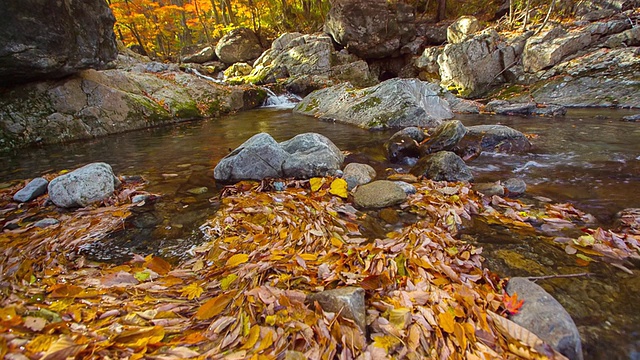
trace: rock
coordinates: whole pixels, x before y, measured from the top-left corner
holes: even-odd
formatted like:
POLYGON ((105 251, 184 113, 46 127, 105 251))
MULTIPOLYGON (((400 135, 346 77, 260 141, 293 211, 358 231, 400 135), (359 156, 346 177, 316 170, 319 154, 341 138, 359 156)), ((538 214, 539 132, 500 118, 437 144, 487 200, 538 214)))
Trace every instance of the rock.
POLYGON ((376 172, 374 168, 367 164, 353 163, 348 163, 343 170, 343 178, 347 181, 348 187, 349 192, 356 186, 366 184, 372 181, 376 176, 376 172))
POLYGON ((207 45, 196 45, 194 46, 186 47, 182 49, 181 54, 181 62, 186 63, 196 63, 201 64, 212 61, 216 60, 216 56, 214 47, 207 45))
POLYGON ((502 125, 478 125, 467 127, 467 133, 463 139, 456 145, 453 151, 460 156, 465 158, 471 157, 475 154, 479 155, 480 151, 513 153, 531 151, 532 145, 523 133, 509 127, 502 125))
POLYGON ((215 53, 221 61, 227 64, 231 64, 241 62, 248 62, 257 59, 262 53, 262 47, 258 38, 254 32, 250 29, 241 27, 233 30, 228 33, 221 38, 215 48, 215 53))
POLYGON ((195 187, 197 188, 192 188, 187 190, 187 193, 194 195, 200 195, 206 193, 209 189, 206 187, 195 187))
POLYGON ((400 3, 391 4, 385 0, 338 0, 331 3, 332 7, 327 16, 324 26, 324 32, 330 35, 334 41, 344 47, 350 52, 364 59, 372 59, 389 57, 399 53, 401 47, 413 40, 415 32, 413 7, 408 4, 400 3))
POLYGON ((179 71, 156 74, 146 72, 143 68, 127 70, 118 69, 101 71, 87 70, 59 81, 25 84, 0 93, 0 150, 23 147, 34 143, 47 144, 73 140, 94 138, 100 136, 198 118, 208 118, 227 113, 259 106, 266 97, 266 91, 253 87, 231 87, 217 84, 197 76, 179 71))
POLYGON ((622 121, 633 122, 640 122, 640 114, 634 114, 636 115, 632 115, 626 116, 621 119, 622 121))
POLYGON ((459 156, 452 152, 448 151, 441 151, 439 152, 422 157, 415 166, 411 168, 410 173, 416 176, 424 176, 427 178, 437 181, 459 181, 468 182, 473 181, 473 176, 469 168, 459 156))
POLYGON ((486 92, 496 83, 505 82, 503 70, 515 62, 516 56, 516 51, 513 46, 500 45, 499 36, 495 30, 486 30, 461 43, 455 44, 447 44, 438 59, 442 84, 464 98, 480 96, 486 92))
POLYGON ((56 206, 66 208, 83 207, 95 202, 105 199, 112 195, 118 181, 113 172, 111 166, 105 163, 92 163, 68 173, 60 176, 52 180, 48 185, 48 191, 50 199, 56 206))
POLYGON ((602 19, 607 18, 615 14, 616 12, 615 10, 611 9, 602 9, 600 10, 596 10, 582 15, 580 19, 584 21, 588 21, 590 22, 597 21, 602 19))
POLYGON ((339 314, 345 318, 353 320, 366 336, 366 320, 365 293, 364 289, 357 287, 346 287, 337 289, 327 290, 317 293, 307 295, 307 302, 318 302, 324 311, 339 314))
POLYGON ((610 48, 624 48, 632 46, 640 46, 640 27, 636 26, 623 32, 611 36, 605 41, 604 46, 610 48))
POLYGON ((307 133, 297 135, 291 139, 283 142, 279 144, 281 148, 289 154, 282 165, 282 173, 284 177, 292 177, 302 179, 334 175, 335 171, 340 169, 344 160, 344 157, 340 150, 330 140, 324 136, 316 133, 307 133))
POLYGON ((393 163, 402 163, 405 158, 416 158, 420 157, 419 143, 423 140, 425 136, 423 131, 416 127, 408 127, 397 132, 383 145, 387 158, 393 163))
POLYGON ((378 211, 378 217, 382 220, 388 224, 397 224, 400 220, 400 218, 396 210, 395 210, 391 208, 384 208, 378 211))
POLYGON ((59 224, 60 222, 59 220, 52 218, 47 218, 36 221, 34 224, 34 226, 40 228, 44 228, 55 225, 59 224))
POLYGON ((283 176, 282 170, 282 166, 289 155, 268 133, 260 133, 251 137, 232 152, 219 161, 214 170, 214 178, 218 181, 224 183, 230 183, 245 180, 261 180, 265 178, 279 178, 283 176))
POLYGON ((218 182, 229 183, 245 180, 261 180, 265 178, 274 178, 291 177, 304 179, 312 177, 334 175, 341 167, 344 157, 338 148, 327 138, 322 135, 314 133, 307 133, 298 135, 291 139, 278 144, 269 134, 261 133, 253 136, 220 161, 214 170, 214 177, 218 182))
POLYGON ((527 186, 523 179, 517 178, 510 178, 505 181, 501 183, 506 191, 507 195, 511 197, 521 195, 525 193, 527 186))
POLYGON ((424 46, 433 45, 438 46, 444 44, 447 40, 447 32, 448 24, 434 24, 426 22, 416 24, 416 30, 417 36, 424 38, 424 46))
POLYGON ((459 141, 464 137, 467 132, 466 127, 458 120, 452 120, 444 122, 435 129, 433 133, 425 143, 420 146, 420 152, 422 156, 444 150, 448 151, 452 150, 459 141))
POLYGON ((627 233, 640 235, 640 208, 628 208, 620 211, 616 213, 615 220, 615 225, 616 231, 627 233))
POLYGON ((113 27, 115 19, 107 3, 102 0, 43 2, 39 0, 6 1, 0 8, 0 18, 4 19, 0 25, 0 39, 3 39, 0 46, 0 86, 8 86, 35 80, 60 78, 88 68, 104 68, 117 57, 117 47, 113 27))
POLYGON ((354 203, 357 207, 373 209, 382 208, 399 204, 405 201, 407 196, 403 189, 396 182, 385 180, 378 180, 367 184, 359 186, 354 193, 354 203))
POLYGON ((527 103, 511 103, 507 101, 501 100, 493 100, 486 104, 485 111, 492 112, 501 115, 529 115, 536 108, 536 104, 531 102, 527 103))
POLYGON ((413 185, 404 181, 395 181, 396 184, 402 188, 404 192, 408 195, 415 194, 417 191, 416 187, 413 185))
POLYGON ((436 80, 438 81, 440 80, 438 58, 445 48, 442 47, 429 47, 425 48, 421 55, 414 60, 414 65, 419 71, 419 78, 424 81, 436 80))
POLYGON ((573 320, 561 304, 541 287, 525 278, 515 277, 509 280, 505 291, 511 295, 517 293, 519 299, 524 300, 524 304, 518 313, 509 317, 517 324, 531 331, 559 352, 572 360, 582 360, 583 356, 580 335, 573 320))
POLYGON ((43 178, 39 177, 32 180, 23 188, 14 194, 13 200, 19 202, 27 202, 32 200, 46 193, 47 189, 48 181, 43 178))
POLYGON ((471 35, 476 32, 480 30, 480 24, 477 18, 473 16, 462 16, 453 23, 447 28, 447 41, 452 44, 460 43, 464 41, 471 35))
POLYGON ((292 77, 286 80, 284 84, 286 90, 294 94, 304 97, 316 90, 328 87, 335 85, 333 81, 324 76, 312 75, 303 75, 296 77, 292 77))
POLYGON ((495 196, 493 195, 503 196, 505 192, 504 188, 501 184, 493 182, 488 183, 475 183, 472 188, 477 192, 478 192, 485 196, 490 197, 495 196))
POLYGON ((236 63, 225 69, 224 74, 225 78, 228 78, 248 75, 252 72, 253 68, 252 66, 246 63, 240 62, 242 63, 236 63))
POLYGON ((359 90, 354 89, 348 84, 342 84, 313 92, 301 101, 295 108, 294 112, 330 120, 353 124, 368 129, 379 129, 399 127, 416 126, 431 128, 440 124, 441 120, 451 118, 453 115, 446 101, 439 96, 442 92, 438 85, 428 83, 415 79, 391 79, 372 87, 359 90))
POLYGON ((592 36, 588 31, 582 31, 568 32, 558 26, 549 31, 532 37, 527 40, 523 54, 522 61, 525 71, 533 73, 553 66, 557 64, 566 57, 575 53, 591 44, 592 36))

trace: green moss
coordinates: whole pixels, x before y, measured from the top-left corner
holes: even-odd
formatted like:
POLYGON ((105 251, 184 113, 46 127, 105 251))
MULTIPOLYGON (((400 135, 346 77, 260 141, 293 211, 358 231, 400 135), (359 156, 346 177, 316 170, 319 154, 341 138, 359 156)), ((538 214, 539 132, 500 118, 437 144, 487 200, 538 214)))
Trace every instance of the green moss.
POLYGON ((378 97, 371 97, 366 100, 354 106, 353 109, 354 112, 358 112, 372 108, 378 105, 382 102, 380 98, 378 97))
POLYGON ((304 110, 304 112, 312 112, 316 110, 319 106, 319 102, 316 98, 312 99, 311 100, 304 110))

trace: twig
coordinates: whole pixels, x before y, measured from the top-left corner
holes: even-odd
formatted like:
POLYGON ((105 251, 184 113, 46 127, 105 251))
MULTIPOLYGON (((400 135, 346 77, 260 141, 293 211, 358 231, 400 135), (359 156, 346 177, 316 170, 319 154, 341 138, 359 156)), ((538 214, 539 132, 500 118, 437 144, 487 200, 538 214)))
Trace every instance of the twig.
POLYGON ((531 277, 527 277, 528 280, 534 282, 538 280, 554 279, 559 278, 570 278, 586 276, 587 277, 588 277, 595 274, 587 272, 586 272, 582 273, 568 274, 560 274, 543 276, 531 277))

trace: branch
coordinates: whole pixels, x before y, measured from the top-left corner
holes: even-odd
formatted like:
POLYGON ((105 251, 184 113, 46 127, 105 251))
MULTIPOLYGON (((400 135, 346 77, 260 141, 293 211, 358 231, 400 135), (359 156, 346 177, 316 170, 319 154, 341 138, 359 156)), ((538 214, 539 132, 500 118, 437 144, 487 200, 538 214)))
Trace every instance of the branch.
POLYGON ((584 276, 589 277, 595 274, 587 272, 583 272, 585 273, 565 274, 549 275, 545 276, 529 277, 527 277, 527 279, 534 282, 538 280, 554 279, 559 278, 567 278, 582 277, 584 276))

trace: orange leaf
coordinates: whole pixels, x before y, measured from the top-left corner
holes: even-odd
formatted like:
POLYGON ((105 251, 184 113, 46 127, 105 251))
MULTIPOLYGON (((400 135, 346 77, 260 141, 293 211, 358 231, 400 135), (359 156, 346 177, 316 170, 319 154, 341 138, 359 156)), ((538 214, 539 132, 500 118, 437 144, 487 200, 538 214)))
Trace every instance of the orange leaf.
POLYGON ((196 313, 195 317, 200 320, 204 320, 209 319, 221 313, 232 300, 236 292, 232 291, 225 294, 222 294, 216 297, 209 300, 200 307, 196 313))
POLYGON ((505 308, 506 311, 511 315, 517 314, 522 306, 524 302, 524 300, 522 300, 518 301, 517 294, 515 291, 511 296, 507 293, 505 291, 503 298, 503 304, 505 308))
POLYGON ((51 292, 50 297, 57 298, 63 298, 74 297, 78 295, 83 292, 83 288, 79 286, 64 284, 55 284, 50 288, 51 292))
POLYGON ((125 331, 115 337, 114 341, 120 345, 133 348, 140 348, 148 345, 149 344, 156 344, 162 341, 165 335, 165 329, 161 326, 156 326, 152 327, 147 327, 130 330, 125 331))
POLYGON ((166 274, 170 271, 172 266, 167 262, 161 258, 153 256, 149 259, 147 259, 146 266, 149 269, 161 275, 165 275, 166 274))

